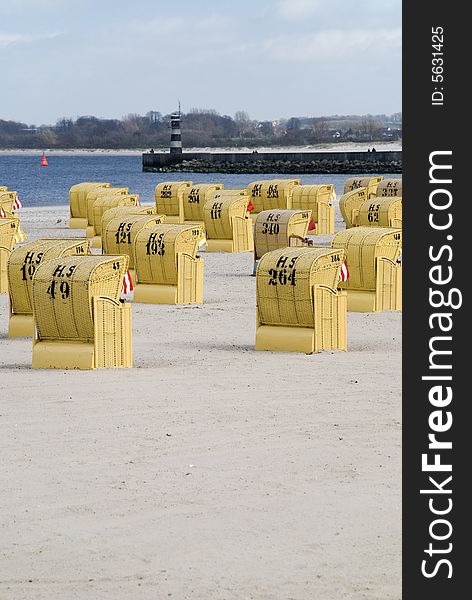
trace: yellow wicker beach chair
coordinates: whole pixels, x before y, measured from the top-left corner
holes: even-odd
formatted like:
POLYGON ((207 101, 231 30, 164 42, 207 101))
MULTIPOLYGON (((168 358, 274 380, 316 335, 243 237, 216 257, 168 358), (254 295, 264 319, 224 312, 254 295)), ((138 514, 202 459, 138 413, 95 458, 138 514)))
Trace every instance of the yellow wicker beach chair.
POLYGON ((206 251, 233 252, 252 252, 254 248, 252 221, 247 211, 248 197, 244 190, 222 190, 212 194, 212 198, 205 203, 203 213, 207 240, 206 251))
POLYGON ((374 227, 356 227, 336 233, 332 241, 332 247, 344 251, 349 271, 349 280, 340 283, 340 287, 347 290, 348 296, 348 310, 356 312, 370 312, 375 311, 402 310, 402 270, 401 259, 402 233, 401 229, 374 227))
POLYGON ((89 241, 85 239, 73 238, 75 239, 42 238, 16 248, 11 252, 8 262, 8 273, 10 306, 8 330, 9 337, 34 336, 34 326, 32 296, 32 279, 39 265, 44 261, 67 256, 84 256, 90 253, 89 241))
POLYGON ((155 205, 150 205, 130 206, 126 205, 112 208, 108 208, 103 214, 101 223, 102 233, 106 230, 109 222, 116 217, 120 216, 137 215, 141 216, 150 215, 155 215, 156 213, 155 205))
POLYGON ((203 225, 195 224, 191 225, 179 224, 163 224, 141 229, 136 236, 134 247, 134 263, 136 275, 136 284, 134 288, 134 302, 162 304, 194 304, 203 302, 203 259, 197 256, 197 251, 205 242, 205 235, 203 225))
MULTIPOLYGON (((103 254, 110 254, 115 255, 120 254, 127 255, 129 259, 129 272, 134 286, 135 282, 134 255, 133 250, 137 234, 141 229, 151 227, 162 223, 165 218, 163 215, 129 214, 119 214, 110 220, 102 219, 102 226, 105 222, 102 238, 103 246, 103 254)), ((108 215, 108 210, 103 216, 108 215)))
POLYGON ((334 233, 334 208, 333 201, 336 197, 334 186, 333 184, 313 184, 311 185, 295 185, 292 191, 292 201, 291 208, 301 210, 311 210, 311 215, 316 225, 316 229, 312 232, 315 234, 324 235, 334 233))
POLYGON ((393 178, 391 179, 385 179, 380 182, 377 188, 375 196, 378 197, 392 197, 396 196, 398 197, 402 197, 402 178, 393 178))
POLYGON ((344 187, 343 194, 347 194, 347 193, 359 188, 366 188, 366 193, 368 198, 376 195, 377 185, 378 187, 379 182, 383 180, 383 176, 369 176, 365 177, 356 177, 350 178, 345 181, 344 187))
POLYGON ((84 369, 115 367, 132 367, 131 305, 120 301, 124 275, 128 268, 128 256, 96 256, 65 257, 42 262, 35 272, 32 283, 32 296, 35 327, 32 364, 33 368, 84 369))
POLYGON ((86 229, 86 237, 91 238, 95 237, 94 220, 94 214, 93 209, 95 201, 99 198, 109 195, 128 195, 128 188, 124 187, 120 188, 116 187, 109 187, 107 188, 99 188, 93 189, 86 194, 86 216, 87 220, 86 229))
POLYGON ((17 238, 19 225, 20 225, 19 219, 15 217, 9 218, 1 218, 0 221, 0 293, 8 293, 8 260, 13 249, 17 238))
POLYGON ((255 349, 291 352, 302 352, 309 354, 323 350, 337 349, 346 350, 346 292, 338 290, 340 268, 344 259, 344 251, 327 248, 283 248, 264 254, 258 265, 256 279, 257 316, 255 349))
POLYGON ((155 195, 156 213, 166 215, 166 223, 183 223, 185 219, 184 212, 184 192, 193 185, 191 181, 166 181, 157 185, 155 189, 155 195))
POLYGON ((251 212, 251 218, 255 221, 259 213, 265 210, 278 209, 292 209, 292 194, 294 187, 300 184, 300 179, 274 179, 272 180, 257 180, 250 183, 247 188, 249 199, 252 204, 253 208, 251 212))
POLYGON ((224 188, 224 184, 193 184, 192 186, 184 189, 183 198, 184 222, 197 223, 203 223, 203 208, 207 201, 211 198, 213 193, 224 188))
POLYGON ((105 212, 111 208, 123 206, 136 207, 139 201, 139 197, 136 193, 132 195, 128 194, 108 194, 106 195, 101 195, 93 202, 93 217, 91 230, 87 228, 87 232, 93 230, 94 233, 91 244, 93 248, 102 248, 102 218, 105 212))
POLYGON ((254 228, 254 275, 258 259, 259 261, 265 253, 289 246, 307 246, 311 244, 306 238, 311 217, 311 210, 291 210, 275 209, 260 212, 257 217, 254 228))
POLYGON ((363 187, 359 187, 345 193, 339 200, 339 208, 347 229, 354 227, 359 225, 359 211, 361 206, 368 198, 367 188, 363 187))
POLYGON ((0 191, 0 206, 7 214, 11 215, 15 212, 13 207, 17 196, 17 191, 10 191, 4 190, 6 191, 0 191))
POLYGON ((100 189, 109 188, 111 184, 104 182, 83 182, 74 185, 69 189, 70 209, 70 214, 69 227, 75 229, 87 228, 87 203, 86 199, 89 192, 100 189))
POLYGON ((394 228, 402 228, 402 198, 394 196, 392 197, 384 197, 374 198, 364 201, 359 210, 359 226, 387 227, 394 228))

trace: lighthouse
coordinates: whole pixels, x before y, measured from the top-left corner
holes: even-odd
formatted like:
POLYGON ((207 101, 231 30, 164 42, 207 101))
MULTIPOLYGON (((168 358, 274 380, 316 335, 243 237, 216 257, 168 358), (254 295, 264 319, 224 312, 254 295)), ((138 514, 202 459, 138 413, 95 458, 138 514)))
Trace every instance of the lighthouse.
POLYGON ((171 114, 171 129, 170 154, 182 154, 181 128, 181 123, 180 102, 179 104, 179 111, 175 113, 171 114))

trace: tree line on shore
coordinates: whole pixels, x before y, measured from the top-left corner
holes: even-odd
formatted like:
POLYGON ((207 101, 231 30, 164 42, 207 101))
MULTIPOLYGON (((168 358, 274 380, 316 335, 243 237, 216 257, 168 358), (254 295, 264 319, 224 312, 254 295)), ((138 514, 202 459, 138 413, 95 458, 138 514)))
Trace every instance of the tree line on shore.
MULTIPOLYGON (((245 111, 237 111, 234 116, 222 115, 211 109, 193 109, 186 113, 181 114, 183 147, 220 147, 224 146, 243 147, 301 145, 334 142, 391 141, 400 139, 402 134, 401 113, 390 115, 337 116, 321 117, 295 117, 273 121, 260 121, 251 119, 245 111)), ((170 139, 170 115, 164 115, 156 111, 150 111, 146 115, 130 114, 120 119, 105 119, 92 116, 81 116, 75 119, 62 117, 53 125, 36 126, 14 121, 0 120, 0 149, 41 149, 96 148, 113 149, 168 148, 170 139)))

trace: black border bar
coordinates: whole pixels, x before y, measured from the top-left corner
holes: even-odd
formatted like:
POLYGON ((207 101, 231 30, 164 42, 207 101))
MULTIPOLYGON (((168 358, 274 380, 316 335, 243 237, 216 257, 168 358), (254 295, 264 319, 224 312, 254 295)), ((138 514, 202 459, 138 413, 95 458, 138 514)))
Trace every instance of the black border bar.
POLYGON ((472 570, 469 543, 470 519, 466 511, 470 503, 466 488, 471 470, 468 464, 472 457, 472 421, 470 417, 470 383, 466 373, 471 370, 472 329, 468 315, 469 306, 466 285, 471 282, 472 226, 472 201, 469 197, 472 180, 472 164, 467 147, 472 107, 466 91, 470 83, 470 57, 468 25, 463 6, 456 2, 432 0, 426 3, 403 2, 403 183, 405 200, 403 212, 404 253, 403 262, 403 600, 461 599, 470 595, 467 579, 472 570))

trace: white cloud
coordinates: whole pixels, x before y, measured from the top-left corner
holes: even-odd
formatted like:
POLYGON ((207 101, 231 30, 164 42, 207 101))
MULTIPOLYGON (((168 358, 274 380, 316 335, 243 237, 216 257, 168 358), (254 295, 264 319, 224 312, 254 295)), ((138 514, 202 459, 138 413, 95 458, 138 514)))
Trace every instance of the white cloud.
POLYGON ((58 32, 43 34, 34 34, 12 33, 0 33, 0 47, 4 47, 9 46, 15 44, 28 44, 49 39, 55 38, 62 35, 58 32))
POLYGON ((282 18, 293 19, 297 19, 313 15, 321 5, 321 0, 278 0, 276 8, 276 14, 282 18))
POLYGON ((62 0, 6 0, 1 2, 0 3, 0 15, 9 16, 15 15, 24 17, 26 15, 31 12, 43 12, 50 9, 57 9, 68 5, 62 0))
POLYGON ((294 36, 283 35, 266 41, 264 45, 265 53, 276 59, 291 61, 308 61, 334 59, 341 59, 361 54, 371 53, 374 58, 378 55, 396 49, 400 49, 402 39, 401 28, 395 26, 394 28, 345 30, 335 29, 294 36))
POLYGON ((217 33, 230 25, 230 21, 227 16, 216 14, 210 14, 206 17, 190 20, 181 16, 172 16, 149 19, 145 21, 137 20, 126 24, 126 31, 145 34, 149 33, 161 36, 165 36, 178 34, 183 39, 194 33, 198 33, 211 35, 211 32, 217 33))
POLYGON ((242 106, 251 114, 269 118, 291 114, 374 112, 376 106, 382 107, 379 112, 395 112, 399 101, 399 86, 381 85, 384 81, 398 80, 401 63, 400 0, 273 0, 261 2, 243 0, 229 10, 224 2, 203 2, 204 12, 197 3, 184 0, 182 9, 176 12, 173 3, 162 0, 18 0, 0 0, 0 61, 4 78, 16 87, 17 95, 2 99, 2 116, 28 122, 52 122, 61 115, 95 114, 106 117, 154 109, 164 112, 174 109, 177 98, 181 98, 185 106, 212 106, 229 115, 242 106), (33 100, 46 86, 51 92, 47 105, 33 100), (122 81, 126 82, 128 93, 109 93, 122 81), (69 94, 72 85, 77 89, 94 89, 94 94, 69 94), (365 79, 374 74, 379 85, 368 87, 365 79), (286 84, 273 94, 274 81, 279 81, 282 76, 286 84), (335 93, 343 83, 350 89, 348 94, 335 93), (3 18, 4 11, 10 11, 12 18, 3 18), (320 77, 326 85, 320 94, 320 77), (36 61, 39 48, 43 60, 36 61))
POLYGON ((94 64, 103 64, 107 59, 114 62, 120 57, 126 57, 127 61, 139 62, 139 55, 149 55, 155 48, 159 49, 153 59, 154 68, 162 68, 169 65, 187 66, 208 63, 218 63, 223 55, 228 55, 240 48, 241 44, 228 17, 210 13, 208 16, 189 20, 181 16, 157 17, 144 21, 136 19, 120 27, 103 27, 90 42, 88 49, 81 52, 100 56, 94 64))
MULTIPOLYGON (((349 2, 353 0, 277 0, 275 9, 275 13, 280 16, 286 18, 297 18, 310 16, 317 12, 325 14, 323 15, 336 13, 340 18, 350 8, 349 2)), ((356 0, 355 8, 356 12, 365 16, 372 12, 386 14, 392 9, 401 14, 401 0, 356 0)))

